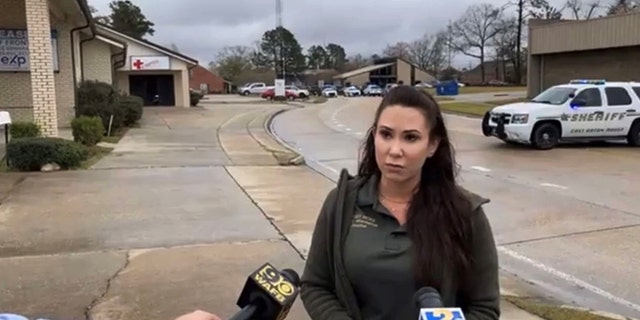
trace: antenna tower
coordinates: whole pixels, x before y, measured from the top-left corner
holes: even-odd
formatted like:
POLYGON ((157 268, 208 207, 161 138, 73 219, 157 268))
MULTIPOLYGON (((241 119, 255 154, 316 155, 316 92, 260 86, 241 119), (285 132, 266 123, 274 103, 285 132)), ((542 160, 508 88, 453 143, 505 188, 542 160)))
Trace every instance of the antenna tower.
MULTIPOLYGON (((276 28, 280 31, 278 32, 282 32, 283 31, 279 28, 282 27, 282 12, 283 8, 282 4, 282 0, 275 0, 276 12, 276 28)), ((283 36, 284 35, 280 34, 280 55, 282 71, 282 78, 283 80, 284 78, 286 82, 285 71, 285 66, 284 47, 283 36)))
POLYGON ((276 0, 276 27, 281 27, 282 25, 282 1, 280 0, 276 0))

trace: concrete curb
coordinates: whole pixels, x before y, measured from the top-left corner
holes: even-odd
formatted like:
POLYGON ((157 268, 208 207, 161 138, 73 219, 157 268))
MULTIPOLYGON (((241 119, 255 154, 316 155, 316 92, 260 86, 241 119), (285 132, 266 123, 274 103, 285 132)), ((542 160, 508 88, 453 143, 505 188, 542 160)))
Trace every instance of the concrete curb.
MULTIPOLYGON (((276 116, 293 109, 280 109, 276 111, 269 114, 265 120, 263 125, 266 133, 276 142, 284 148, 289 152, 295 155, 292 159, 289 160, 289 165, 305 165, 305 160, 302 154, 300 153, 274 133, 273 128, 273 120, 276 116)), ((300 108, 303 106, 298 106, 296 107, 300 108)))
MULTIPOLYGON (((597 316, 609 318, 613 320, 640 320, 640 319, 628 317, 616 314, 610 312, 600 311, 582 307, 578 307, 570 305, 562 304, 557 305, 552 303, 548 305, 561 309, 570 310, 581 311, 587 313, 597 316)), ((508 301, 509 297, 524 299, 530 298, 507 290, 501 289, 500 296, 508 301)), ((531 312, 518 306, 515 306, 526 312, 531 314, 531 312)), ((534 302, 535 305, 540 303, 534 302)))
POLYGON ((568 305, 562 305, 559 307, 566 309, 570 309, 587 312, 594 315, 604 317, 610 318, 616 320, 639 320, 636 318, 627 317, 612 313, 608 312, 594 310, 586 308, 577 307, 568 305))

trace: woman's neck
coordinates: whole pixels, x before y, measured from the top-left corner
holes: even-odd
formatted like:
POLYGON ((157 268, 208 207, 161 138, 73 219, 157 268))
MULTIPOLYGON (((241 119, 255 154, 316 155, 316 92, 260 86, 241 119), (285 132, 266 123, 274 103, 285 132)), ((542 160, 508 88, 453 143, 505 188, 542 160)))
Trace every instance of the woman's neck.
POLYGON ((390 200, 406 202, 410 201, 417 186, 420 180, 420 175, 406 181, 398 182, 387 179, 382 176, 379 183, 379 193, 384 197, 390 200))

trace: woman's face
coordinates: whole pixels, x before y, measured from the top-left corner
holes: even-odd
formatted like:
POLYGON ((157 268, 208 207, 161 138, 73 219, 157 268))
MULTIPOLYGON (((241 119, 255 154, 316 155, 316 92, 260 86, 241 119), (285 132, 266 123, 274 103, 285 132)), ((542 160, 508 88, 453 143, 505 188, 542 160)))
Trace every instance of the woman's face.
POLYGON ((385 108, 380 115, 376 128, 374 141, 376 161, 383 177, 396 182, 403 182, 411 179, 421 174, 422 167, 428 157, 432 155, 438 147, 439 142, 429 138, 429 126, 423 114, 416 108, 392 105, 385 108))

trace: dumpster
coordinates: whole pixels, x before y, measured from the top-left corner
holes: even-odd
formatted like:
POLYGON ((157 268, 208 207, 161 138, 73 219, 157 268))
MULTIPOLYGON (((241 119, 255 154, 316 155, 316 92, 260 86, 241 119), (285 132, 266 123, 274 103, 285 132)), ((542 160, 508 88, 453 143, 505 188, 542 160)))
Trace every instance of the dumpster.
POLYGON ((459 89, 458 83, 455 81, 442 81, 444 82, 439 82, 436 86, 436 95, 441 96, 451 96, 458 95, 459 89))

